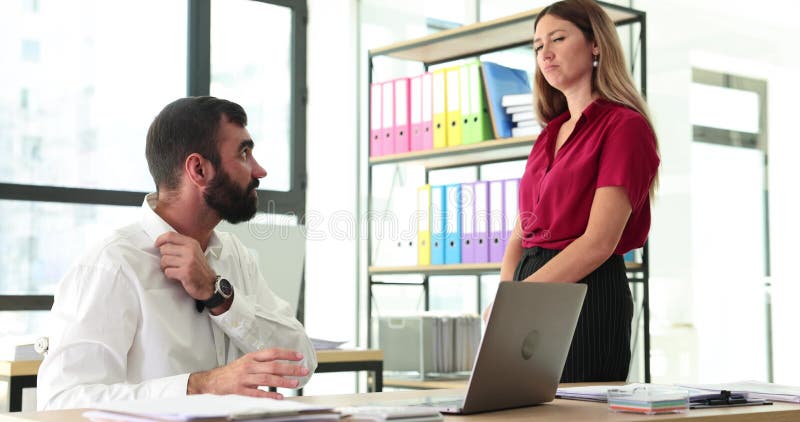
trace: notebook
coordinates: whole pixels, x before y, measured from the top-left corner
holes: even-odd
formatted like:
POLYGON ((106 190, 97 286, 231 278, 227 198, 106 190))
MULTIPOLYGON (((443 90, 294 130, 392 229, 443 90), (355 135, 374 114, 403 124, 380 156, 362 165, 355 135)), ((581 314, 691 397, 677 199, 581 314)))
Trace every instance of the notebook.
POLYGON ((554 400, 587 288, 586 284, 521 282, 500 283, 465 395, 461 397, 431 396, 407 405, 431 406, 443 413, 467 414, 534 405, 554 400))

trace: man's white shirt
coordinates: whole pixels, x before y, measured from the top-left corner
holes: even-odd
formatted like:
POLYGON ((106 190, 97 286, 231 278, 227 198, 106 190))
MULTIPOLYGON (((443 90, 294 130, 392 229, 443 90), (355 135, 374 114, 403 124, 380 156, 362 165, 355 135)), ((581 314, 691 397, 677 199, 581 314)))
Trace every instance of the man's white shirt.
POLYGON ((37 400, 39 410, 81 407, 104 401, 184 396, 190 373, 213 369, 231 362, 247 353, 266 348, 280 347, 299 351, 305 357, 301 364, 309 369, 309 376, 300 378, 300 387, 307 382, 317 365, 315 352, 302 326, 295 318, 292 307, 269 289, 256 263, 241 242, 231 234, 214 231, 205 252, 209 264, 216 273, 229 280, 234 288, 234 300, 229 310, 218 316, 196 310, 195 300, 186 293, 179 282, 165 277, 160 266, 161 253, 154 245, 158 236, 173 229, 154 212, 156 194, 149 194, 142 205, 140 221, 120 229, 82 258, 58 284, 51 314, 50 349, 39 370, 37 400))

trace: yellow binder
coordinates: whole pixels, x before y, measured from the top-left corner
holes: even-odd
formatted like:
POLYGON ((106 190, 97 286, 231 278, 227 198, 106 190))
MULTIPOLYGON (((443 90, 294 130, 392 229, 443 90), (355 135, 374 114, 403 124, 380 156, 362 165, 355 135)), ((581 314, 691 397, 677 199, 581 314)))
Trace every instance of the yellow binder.
POLYGON ((454 146, 462 144, 461 102, 460 103, 461 91, 461 66, 446 68, 446 88, 447 96, 446 105, 447 109, 446 113, 447 123, 447 146, 454 146))
POLYGON ((418 236, 417 240, 418 250, 418 265, 430 265, 431 261, 431 252, 430 209, 431 185, 425 185, 418 188, 417 207, 417 230, 418 236))
POLYGON ((445 69, 438 69, 433 72, 433 100, 432 104, 433 118, 433 148, 443 148, 447 146, 447 114, 446 116, 447 107, 446 103, 447 99, 446 94, 447 90, 445 69))

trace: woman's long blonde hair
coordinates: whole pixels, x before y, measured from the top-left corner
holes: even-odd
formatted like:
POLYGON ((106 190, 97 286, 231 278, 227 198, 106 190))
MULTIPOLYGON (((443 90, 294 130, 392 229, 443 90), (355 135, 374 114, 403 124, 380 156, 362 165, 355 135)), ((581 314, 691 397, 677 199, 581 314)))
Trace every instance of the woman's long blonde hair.
MULTIPOLYGON (((541 11, 535 21, 534 32, 542 16, 549 15, 568 21, 577 26, 588 40, 596 43, 599 50, 598 66, 593 70, 592 81, 592 91, 597 93, 603 99, 623 105, 640 113, 653 129, 646 103, 635 86, 626 66, 622 48, 614 23, 605 11, 594 0, 564 0, 552 4, 541 11)), ((538 67, 535 72, 535 108, 538 119, 544 125, 567 110, 567 103, 565 95, 549 84, 538 67)), ((650 189, 650 197, 652 201, 658 182, 657 173, 650 189)), ((658 152, 658 142, 654 135, 658 152)))

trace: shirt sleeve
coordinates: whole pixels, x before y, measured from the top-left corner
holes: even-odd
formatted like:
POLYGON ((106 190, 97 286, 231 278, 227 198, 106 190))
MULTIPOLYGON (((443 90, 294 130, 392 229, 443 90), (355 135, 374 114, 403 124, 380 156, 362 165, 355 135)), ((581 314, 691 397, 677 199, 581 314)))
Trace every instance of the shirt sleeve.
POLYGON ((302 352, 304 359, 299 363, 309 369, 309 374, 304 377, 298 377, 301 387, 307 383, 317 366, 316 354, 303 326, 295 317, 294 311, 288 303, 276 295, 267 285, 258 266, 242 245, 236 245, 237 251, 244 268, 242 272, 247 279, 243 280, 229 280, 234 287, 234 297, 231 307, 225 312, 217 316, 211 315, 211 319, 224 331, 235 345, 244 353, 248 353, 267 348, 283 348, 302 352))
POLYGON ((37 405, 39 410, 86 407, 96 402, 185 396, 189 373, 132 383, 126 382, 128 366, 127 357, 141 317, 139 302, 132 285, 120 269, 82 264, 75 267, 67 274, 56 289, 54 306, 51 311, 50 348, 38 372, 37 405))
POLYGON ((651 127, 641 115, 626 117, 611 129, 603 145, 599 160, 597 188, 611 186, 624 187, 633 210, 639 209, 646 201, 660 161, 657 153, 655 137, 651 127))

